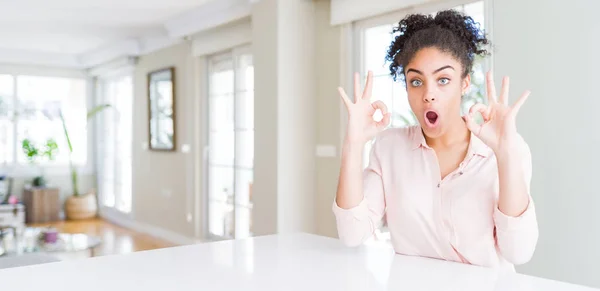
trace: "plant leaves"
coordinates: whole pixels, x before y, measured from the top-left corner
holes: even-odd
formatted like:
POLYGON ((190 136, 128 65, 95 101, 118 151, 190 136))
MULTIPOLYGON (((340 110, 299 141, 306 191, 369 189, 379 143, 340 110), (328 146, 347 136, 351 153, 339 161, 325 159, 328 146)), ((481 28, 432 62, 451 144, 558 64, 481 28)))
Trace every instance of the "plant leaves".
POLYGON ((72 153, 73 151, 72 145, 70 140, 66 125, 63 114, 62 115, 62 110, 59 111, 59 116, 61 120, 66 139, 69 147, 69 153, 72 153))
POLYGON ((87 114, 87 118, 88 120, 94 116, 98 113, 112 106, 109 104, 101 104, 89 110, 87 114))

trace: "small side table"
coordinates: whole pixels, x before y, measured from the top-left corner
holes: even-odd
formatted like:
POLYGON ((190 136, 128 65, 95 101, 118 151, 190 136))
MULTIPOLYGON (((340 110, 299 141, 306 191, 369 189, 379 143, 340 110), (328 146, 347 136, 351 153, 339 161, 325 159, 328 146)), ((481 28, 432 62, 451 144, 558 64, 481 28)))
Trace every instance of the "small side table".
POLYGON ((43 223, 56 221, 60 220, 60 212, 59 189, 55 188, 44 188, 30 187, 24 189, 23 196, 23 201, 25 205, 26 223, 43 223))

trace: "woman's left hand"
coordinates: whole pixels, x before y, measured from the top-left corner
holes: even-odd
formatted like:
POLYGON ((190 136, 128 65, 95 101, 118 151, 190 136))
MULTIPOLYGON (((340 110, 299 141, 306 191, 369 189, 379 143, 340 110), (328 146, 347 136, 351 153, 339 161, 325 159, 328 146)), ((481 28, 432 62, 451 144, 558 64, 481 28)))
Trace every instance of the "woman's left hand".
POLYGON ((507 103, 509 91, 509 78, 504 76, 499 101, 496 100, 496 94, 492 74, 488 71, 487 78, 487 85, 488 105, 480 104, 476 104, 471 107, 468 114, 464 116, 465 121, 468 128, 472 132, 496 153, 509 151, 517 145, 519 139, 516 127, 516 116, 519 110, 529 96, 530 91, 525 91, 517 101, 510 107, 507 103), (480 112, 484 120, 481 125, 476 123, 474 119, 475 112, 480 112))

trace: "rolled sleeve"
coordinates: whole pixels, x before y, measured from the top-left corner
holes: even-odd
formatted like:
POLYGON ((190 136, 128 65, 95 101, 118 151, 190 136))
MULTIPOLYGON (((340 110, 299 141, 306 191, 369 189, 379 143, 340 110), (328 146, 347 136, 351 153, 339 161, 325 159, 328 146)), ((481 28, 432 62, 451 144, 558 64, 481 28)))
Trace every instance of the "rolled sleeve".
POLYGON ((371 237, 377 228, 381 226, 382 219, 385 212, 385 203, 381 181, 381 177, 375 173, 367 171, 365 174, 364 184, 364 198, 358 205, 352 208, 346 209, 339 207, 334 199, 332 209, 335 216, 339 239, 347 246, 357 246, 361 244, 371 237))
POLYGON ((332 209, 334 214, 338 219, 348 221, 358 221, 362 220, 368 216, 368 211, 367 202, 364 198, 360 203, 360 204, 352 208, 348 209, 344 209, 338 206, 338 205, 334 198, 332 209))
POLYGON ((533 199, 529 196, 529 202, 527 208, 520 216, 513 217, 505 214, 496 207, 494 211, 494 218, 496 229, 496 240, 500 251, 505 259, 513 264, 518 265, 523 264, 529 261, 533 255, 536 247, 539 233, 538 226, 533 199))

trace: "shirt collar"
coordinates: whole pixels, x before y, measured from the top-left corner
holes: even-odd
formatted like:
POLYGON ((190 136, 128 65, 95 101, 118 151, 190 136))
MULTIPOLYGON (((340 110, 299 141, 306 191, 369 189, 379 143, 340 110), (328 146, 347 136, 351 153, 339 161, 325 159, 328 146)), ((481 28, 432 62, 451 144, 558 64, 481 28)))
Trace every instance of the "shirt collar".
MULTIPOLYGON (((467 152, 467 156, 479 155, 483 157, 487 157, 491 154, 491 149, 477 137, 471 132, 471 137, 469 146, 467 152)), ((427 144, 422 130, 420 126, 417 126, 415 130, 412 135, 412 150, 422 147, 430 149, 432 148, 427 144)))

